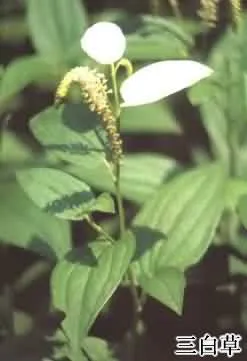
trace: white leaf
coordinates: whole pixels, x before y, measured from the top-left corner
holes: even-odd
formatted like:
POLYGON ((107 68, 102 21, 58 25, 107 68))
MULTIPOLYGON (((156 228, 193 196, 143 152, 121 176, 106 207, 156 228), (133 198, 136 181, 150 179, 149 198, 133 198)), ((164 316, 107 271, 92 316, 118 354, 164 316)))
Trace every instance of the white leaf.
POLYGON ((120 92, 124 102, 121 106, 134 106, 152 103, 181 90, 186 88, 207 77, 212 74, 213 70, 208 67, 195 61, 187 60, 168 60, 154 63, 139 70, 132 75, 123 82, 120 89, 120 92))

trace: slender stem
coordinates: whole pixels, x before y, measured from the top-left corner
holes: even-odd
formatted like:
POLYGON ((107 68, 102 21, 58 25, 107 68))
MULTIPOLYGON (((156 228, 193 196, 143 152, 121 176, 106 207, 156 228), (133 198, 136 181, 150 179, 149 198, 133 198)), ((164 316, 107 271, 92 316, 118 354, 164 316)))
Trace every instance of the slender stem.
POLYGON ((112 243, 114 243, 114 241, 112 237, 106 232, 104 230, 102 227, 95 223, 91 216, 88 216, 85 218, 89 224, 94 230, 112 243))
MULTIPOLYGON (((130 290, 132 295, 134 306, 134 312, 133 323, 131 333, 130 352, 131 350, 131 359, 135 359, 135 353, 136 343, 138 336, 138 327, 140 319, 140 314, 142 310, 142 305, 140 301, 137 288, 135 283, 134 275, 130 267, 127 272, 127 276, 129 280, 130 284, 130 290)), ((125 231, 125 213, 122 200, 120 183, 121 169, 120 161, 118 160, 115 165, 115 185, 117 205, 119 217, 120 229, 120 238, 123 238, 125 231)), ((120 115, 121 111, 119 99, 117 83, 116 76, 116 69, 113 63, 111 66, 111 73, 113 90, 115 106, 115 112, 117 124, 117 129, 120 133, 120 115)))
MULTIPOLYGON (((120 230, 120 238, 122 238, 125 232, 125 216, 122 198, 121 196, 120 177, 121 168, 120 166, 120 162, 119 159, 115 165, 115 181, 116 197, 118 210, 119 214, 120 230)), ((117 124, 117 131, 120 132, 120 105, 116 76, 116 72, 114 64, 111 64, 111 74, 113 90, 115 106, 115 112, 117 124)))
POLYGON ((113 91, 115 106, 115 114, 117 122, 117 130, 120 131, 120 111, 121 113, 120 104, 119 95, 118 91, 116 73, 116 69, 114 64, 111 64, 111 77, 112 81, 113 91))
POLYGON ((119 162, 116 166, 116 178, 115 182, 116 194, 117 205, 119 214, 120 235, 121 239, 122 238, 125 232, 125 216, 124 212, 123 203, 121 195, 120 180, 120 165, 119 162))

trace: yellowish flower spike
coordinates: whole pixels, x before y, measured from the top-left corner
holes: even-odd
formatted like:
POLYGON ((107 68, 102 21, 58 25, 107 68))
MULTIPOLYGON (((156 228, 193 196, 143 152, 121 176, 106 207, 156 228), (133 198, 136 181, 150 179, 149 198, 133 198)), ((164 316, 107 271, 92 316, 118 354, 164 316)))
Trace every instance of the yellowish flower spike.
POLYGON ((121 59, 124 53, 126 46, 126 39, 122 31, 116 24, 109 22, 98 22, 89 28, 81 38, 81 46, 84 51, 93 59, 97 62, 101 64, 111 64, 121 59))
POLYGON ((104 74, 97 72, 94 68, 93 70, 87 67, 76 67, 67 73, 57 88, 55 99, 55 105, 63 101, 73 83, 79 84, 83 100, 88 105, 90 110, 97 113, 102 121, 103 126, 106 131, 112 152, 112 158, 113 162, 117 161, 122 155, 122 143, 119 132, 117 130, 116 120, 110 106, 108 96, 109 90, 107 86, 107 81, 104 74))
POLYGON ((213 71, 209 67, 194 61, 188 60, 169 60, 167 61, 160 61, 144 67, 137 71, 123 82, 120 88, 121 95, 124 102, 121 106, 125 107, 142 105, 151 103, 162 99, 163 98, 188 87, 205 78, 212 74, 213 71))

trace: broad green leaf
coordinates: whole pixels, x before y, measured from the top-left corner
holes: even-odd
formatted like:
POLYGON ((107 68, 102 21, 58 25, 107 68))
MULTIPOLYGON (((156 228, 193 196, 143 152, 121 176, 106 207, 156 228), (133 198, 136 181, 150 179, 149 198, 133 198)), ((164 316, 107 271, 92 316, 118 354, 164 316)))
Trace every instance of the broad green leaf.
POLYGON ((28 21, 32 40, 38 52, 46 57, 53 57, 57 59, 65 59, 71 52, 75 53, 75 49, 79 54, 80 46, 80 39, 87 26, 87 17, 85 9, 82 2, 79 0, 29 0, 27 1, 28 21))
POLYGON ((237 164, 238 166, 238 175, 245 180, 247 180, 247 143, 240 148, 238 153, 237 155, 237 159, 235 159, 239 162, 237 164))
POLYGON ((88 361, 89 359, 93 361, 117 361, 115 357, 113 356, 113 352, 111 351, 109 346, 105 340, 95 337, 86 337, 82 345, 84 353, 83 351, 84 357, 83 361, 88 361))
POLYGON ((9 182, 7 183, 1 183, 0 190, 0 196, 1 200, 0 205, 0 238, 2 242, 35 251, 40 254, 53 259, 61 258, 71 249, 70 230, 67 222, 59 219, 43 212, 31 201, 28 198, 20 187, 16 182, 9 182))
POLYGON ((200 110, 203 124, 208 133, 210 139, 213 152, 217 159, 219 158, 223 160, 225 164, 228 164, 229 158, 228 130, 228 126, 226 112, 226 100, 225 93, 227 89, 226 87, 224 90, 224 86, 219 86, 216 80, 210 79, 200 84, 196 85, 189 90, 189 96, 192 104, 200 106, 200 110))
POLYGON ((185 284, 185 278, 183 272, 182 272, 175 268, 168 268, 160 269, 155 273, 151 276, 144 275, 140 277, 140 284, 148 294, 157 299, 164 304, 177 313, 180 314, 182 313, 183 300, 185 284))
POLYGON ((31 159, 31 150, 13 133, 9 131, 5 130, 1 132, 1 151, 0 155, 1 163, 22 162, 24 162, 31 159))
POLYGON ((159 17, 144 15, 139 18, 139 26, 135 33, 129 34, 127 37, 127 57, 132 60, 163 60, 166 58, 180 58, 186 57, 189 48, 193 42, 191 37, 183 31, 183 29, 173 22, 159 17))
POLYGON ((12 97, 28 85, 35 82, 40 82, 46 80, 50 77, 55 70, 51 68, 51 65, 39 57, 34 55, 32 56, 27 56, 17 60, 13 61, 5 70, 1 79, 0 84, 0 104, 4 104, 12 97))
MULTIPOLYGON (((178 167, 176 163, 173 159, 162 156, 163 155, 148 153, 138 153, 136 154, 126 154, 122 160, 120 182, 122 195, 125 198, 136 203, 142 204, 147 199, 153 195, 156 190, 178 167)), ((94 188, 104 191, 115 193, 113 182, 109 174, 102 171, 100 167, 93 169, 84 163, 78 167, 71 166, 66 170, 81 179, 94 188)))
POLYGON ((17 172, 17 178, 24 190, 28 195, 41 209, 58 217, 70 220, 80 220, 93 211, 114 212, 114 205, 113 201, 109 195, 101 195, 96 199, 89 186, 80 180, 60 170, 48 168, 36 168, 34 169, 26 170, 17 172))
MULTIPOLYGON (((76 176, 91 186, 100 190, 114 192, 114 187, 112 173, 105 160, 104 152, 106 140, 104 132, 101 130, 98 119, 85 107, 77 105, 68 105, 62 110, 58 110, 50 108, 39 114, 31 120, 31 129, 36 137, 49 153, 53 153, 58 159, 66 161, 70 163, 66 169, 67 171, 76 176)), ((122 162, 121 177, 121 190, 124 197, 138 203, 142 203, 176 168, 177 166, 175 161, 157 154, 144 154, 125 155, 122 162)))
POLYGON ((159 102, 160 103, 156 103, 142 106, 125 108, 123 109, 121 119, 121 130, 126 133, 181 133, 180 127, 174 115, 167 104, 159 102))
POLYGON ((52 107, 45 110, 34 117, 31 121, 30 125, 32 131, 36 137, 45 147, 45 149, 57 155, 58 159, 66 161, 73 164, 82 165, 85 163, 89 168, 100 168, 109 178, 110 171, 107 167, 105 159, 105 151, 109 150, 105 132, 101 126, 100 121, 96 114, 90 111, 86 105, 73 104, 69 104, 59 110, 52 107))
POLYGON ((80 251, 76 250, 74 254, 68 254, 55 268, 52 277, 51 287, 53 295, 53 301, 55 308, 65 313, 65 318, 62 324, 64 330, 69 340, 71 348, 73 354, 78 354, 80 348, 81 342, 86 336, 97 316, 114 292, 121 281, 128 267, 134 252, 135 244, 132 234, 127 234, 123 239, 111 245, 106 241, 97 241, 90 243, 80 251))
MULTIPOLYGON (((82 354, 79 360, 82 361, 117 361, 113 354, 113 350, 110 349, 110 345, 104 340, 100 338, 90 336, 83 339, 81 345, 82 354)), ((64 359, 70 359, 71 353, 69 345, 68 345, 66 337, 60 328, 52 337, 51 341, 55 342, 54 343, 53 348, 53 359, 57 360, 64 359)))
POLYGON ((243 195, 245 196, 242 196, 238 204, 238 208, 237 206, 239 217, 244 227, 247 228, 247 195, 243 195))
POLYGON ((193 86, 188 90, 189 99, 193 105, 197 106, 208 102, 212 97, 212 92, 222 90, 221 86, 214 80, 212 80, 212 76, 206 79, 205 79, 201 82, 199 82, 193 86))
POLYGON ((161 187, 151 199, 147 202, 139 213, 134 221, 134 225, 139 249, 138 254, 139 254, 138 267, 141 274, 152 276, 158 269, 168 267, 173 267, 183 270, 199 261, 206 251, 210 244, 222 213, 224 204, 225 186, 225 175, 221 166, 216 164, 205 167, 199 168, 178 176, 167 184, 161 187))
POLYGON ((226 207, 234 211, 235 211, 241 198, 243 195, 247 195, 247 181, 240 178, 232 178, 227 181, 226 188, 226 207))

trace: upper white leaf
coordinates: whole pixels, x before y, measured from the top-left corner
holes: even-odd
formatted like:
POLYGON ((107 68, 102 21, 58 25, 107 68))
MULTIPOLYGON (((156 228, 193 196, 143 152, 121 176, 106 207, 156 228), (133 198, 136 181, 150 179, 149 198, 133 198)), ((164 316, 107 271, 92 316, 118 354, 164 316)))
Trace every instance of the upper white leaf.
POLYGON ((155 102, 169 95, 184 89, 209 76, 213 72, 211 68, 195 61, 187 60, 168 60, 154 63, 150 65, 143 67, 128 78, 121 84, 120 92, 124 102, 121 106, 136 106, 155 102))

